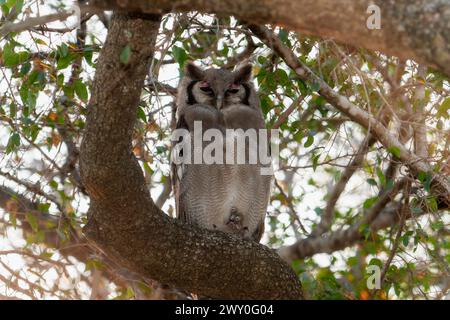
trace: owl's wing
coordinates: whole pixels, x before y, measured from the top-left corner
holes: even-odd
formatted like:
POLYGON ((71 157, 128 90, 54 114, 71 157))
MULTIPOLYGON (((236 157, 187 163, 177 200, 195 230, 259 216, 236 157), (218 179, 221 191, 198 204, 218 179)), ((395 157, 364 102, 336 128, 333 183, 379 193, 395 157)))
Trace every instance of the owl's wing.
MULTIPOLYGON (((181 207, 182 202, 180 200, 180 185, 183 174, 184 168, 184 164, 177 164, 172 160, 171 167, 171 174, 172 188, 174 193, 175 201, 176 213, 176 217, 186 223, 186 217, 184 208, 181 207)), ((175 129, 184 129, 188 130, 188 126, 185 120, 184 115, 181 115, 178 120, 175 129)), ((180 143, 182 138, 180 137, 179 141, 174 141, 171 146, 172 152, 183 152, 181 151, 176 150, 175 146, 180 143)), ((172 156, 177 157, 182 156, 182 154, 172 156)))

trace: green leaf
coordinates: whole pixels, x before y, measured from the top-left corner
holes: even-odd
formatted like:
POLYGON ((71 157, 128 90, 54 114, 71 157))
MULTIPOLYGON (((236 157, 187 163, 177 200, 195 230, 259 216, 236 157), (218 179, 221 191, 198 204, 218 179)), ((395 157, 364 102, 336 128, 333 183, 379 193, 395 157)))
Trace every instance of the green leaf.
POLYGON ((283 29, 280 29, 279 34, 278 32, 278 36, 283 43, 287 44, 288 42, 288 35, 289 35, 287 31, 283 29))
POLYGON ((43 251, 45 252, 42 252, 39 256, 45 259, 51 259, 54 254, 54 253, 47 251, 43 251))
POLYGON ((409 235, 405 235, 401 237, 403 246, 407 247, 409 243, 410 238, 409 235))
POLYGON ((38 72, 37 70, 33 70, 29 76, 28 79, 28 84, 30 85, 34 84, 34 83, 38 78, 38 72))
POLYGON ((16 150, 20 145, 20 135, 17 133, 13 133, 10 137, 7 144, 6 150, 5 150, 7 154, 8 154, 16 150))
POLYGON ((143 165, 145 170, 148 174, 153 175, 154 172, 151 168, 147 162, 143 162, 143 165))
POLYGON ((261 55, 259 56, 258 56, 257 60, 259 64, 263 65, 266 61, 267 60, 266 57, 265 57, 261 55))
POLYGON ((74 59, 76 56, 73 54, 67 54, 66 56, 62 57, 63 56, 58 56, 57 66, 57 70, 62 70, 68 67, 74 59))
POLYGON ((363 204, 363 208, 365 209, 369 209, 370 208, 375 204, 378 199, 378 197, 373 197, 366 199, 363 204))
POLYGON ((423 209, 419 207, 415 206, 412 206, 411 208, 411 212, 415 215, 419 215, 423 213, 423 209))
POLYGON ((354 257, 349 257, 347 260, 347 265, 351 267, 357 266, 359 263, 359 258, 356 256, 352 256, 354 257))
POLYGON ((9 8, 11 8, 15 7, 15 10, 17 16, 22 10, 24 0, 7 0, 6 2, 9 8))
POLYGON ((185 63, 188 59, 188 56, 185 50, 184 49, 177 46, 174 46, 172 49, 172 53, 175 60, 180 66, 181 67, 183 67, 185 63))
POLYGON ((58 50, 58 54, 63 58, 67 56, 69 52, 69 50, 68 46, 64 43, 63 43, 59 46, 58 50))
POLYGON ((315 207, 317 208, 314 208, 314 210, 318 216, 322 216, 323 212, 323 209, 319 207, 315 207))
POLYGON ((421 171, 418 174, 418 178, 421 183, 422 183, 424 187, 427 192, 430 192, 431 184, 432 177, 430 173, 421 171))
POLYGON ((3 52, 2 56, 3 60, 3 63, 5 67, 12 67, 18 64, 19 62, 19 55, 14 52, 13 46, 9 43, 7 43, 3 48, 3 52))
POLYGON ((318 82, 314 82, 312 83, 308 83, 308 86, 312 92, 318 92, 320 89, 320 84, 318 82))
POLYGON ((28 107, 30 107, 23 110, 25 114, 26 117, 30 111, 35 108, 36 104, 37 96, 37 94, 32 92, 32 91, 27 83, 23 83, 20 89, 19 90, 19 94, 21 98, 23 105, 28 107))
POLYGON ((124 64, 128 64, 130 60, 131 53, 131 49, 130 45, 126 45, 123 49, 120 55, 120 62, 124 64))
POLYGON ((316 155, 312 158, 313 171, 316 171, 318 164, 320 156, 320 154, 316 155))
POLYGON ((376 173, 378 178, 380 182, 381 187, 386 185, 386 179, 384 174, 382 170, 378 167, 376 169, 376 173))
POLYGON ((137 117, 143 121, 143 122, 147 122, 147 120, 145 112, 142 107, 138 107, 137 112, 137 117))
POLYGON ((49 186, 54 189, 57 190, 58 186, 58 184, 55 180, 51 180, 49 183, 49 186))
POLYGON ((17 217, 16 213, 10 213, 9 216, 9 221, 12 225, 14 228, 15 230, 17 226, 17 217))
POLYGON ((86 86, 81 79, 77 79, 74 83, 75 88, 75 92, 78 97, 84 102, 87 102, 88 98, 88 92, 86 86))
POLYGON ((229 52, 229 48, 227 44, 225 43, 224 42, 223 48, 224 49, 220 50, 221 54, 225 57, 227 56, 229 52))
POLYGON ((380 259, 376 258, 372 258, 369 263, 369 265, 375 265, 381 268, 382 266, 383 268, 383 263, 380 259))
POLYGON ((311 146, 314 142, 314 137, 312 135, 308 135, 306 142, 304 143, 304 147, 307 148, 311 146))
POLYGON ((290 81, 288 76, 286 72, 282 69, 277 69, 275 72, 274 77, 274 81, 275 81, 280 85, 286 86, 290 84, 290 81))
POLYGON ((129 287, 128 287, 126 291, 126 294, 125 295, 127 299, 130 299, 134 297, 135 295, 133 288, 129 287))
POLYGON ((91 47, 88 46, 83 49, 83 54, 84 58, 86 61, 90 66, 94 66, 93 62, 92 61, 93 55, 93 51, 94 51, 92 47, 91 47))
POLYGON ((40 203, 38 206, 39 211, 43 212, 48 213, 49 207, 50 209, 50 204, 48 203, 40 203))
POLYGON ((21 64, 28 60, 29 58, 29 54, 30 56, 29 52, 25 51, 21 51, 17 53, 17 64, 21 64))
POLYGON ((450 102, 450 96, 448 99, 447 97, 439 107, 438 109, 437 116, 438 118, 441 117, 448 119, 449 118, 450 102))
POLYGON ((261 108, 265 116, 272 108, 273 106, 273 101, 266 95, 265 95, 260 98, 261 108))
POLYGON ((435 212, 438 211, 438 205, 437 201, 435 197, 428 197, 426 203, 427 201, 427 206, 430 208, 431 212, 435 212))
POLYGON ((31 63, 27 62, 28 63, 23 64, 20 70, 20 73, 22 76, 28 73, 31 69, 31 63))
POLYGON ((38 222, 37 218, 34 214, 28 213, 26 215, 26 219, 28 223, 29 223, 31 227, 34 232, 37 232, 39 228, 38 227, 38 222))
POLYGON ((397 158, 400 158, 401 152, 399 147, 393 146, 389 148, 388 147, 388 151, 397 158))
POLYGON ((16 117, 17 111, 17 107, 13 102, 10 106, 10 118, 13 119, 16 117))
POLYGON ((162 154, 168 149, 164 146, 157 146, 156 148, 156 152, 159 156, 159 154, 162 154))

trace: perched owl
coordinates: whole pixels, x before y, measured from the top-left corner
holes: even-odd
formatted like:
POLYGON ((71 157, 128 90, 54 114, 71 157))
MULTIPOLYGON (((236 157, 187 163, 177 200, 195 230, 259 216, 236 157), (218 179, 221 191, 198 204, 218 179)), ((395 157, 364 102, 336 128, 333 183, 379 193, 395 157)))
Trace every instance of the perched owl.
MULTIPOLYGON (((172 164, 172 180, 176 203, 177 217, 185 222, 195 224, 204 228, 232 233, 257 241, 261 239, 264 229, 264 220, 270 195, 271 175, 262 175, 260 170, 263 165, 259 163, 248 163, 249 154, 248 145, 245 145, 246 162, 238 165, 233 152, 233 164, 225 163, 226 153, 232 150, 226 148, 224 142, 224 163, 218 164, 172 164)), ((223 69, 201 69, 190 62, 186 65, 184 75, 178 89, 177 106, 177 128, 186 129, 192 137, 195 121, 201 121, 203 132, 208 129, 215 129, 225 136, 227 129, 256 129, 266 129, 259 105, 259 100, 251 78, 252 65, 246 65, 233 72, 223 69)), ((191 146, 191 152, 202 152, 191 146)), ((258 141, 258 143, 267 143, 267 140, 258 141)), ((233 144, 232 149, 237 147, 233 144)))

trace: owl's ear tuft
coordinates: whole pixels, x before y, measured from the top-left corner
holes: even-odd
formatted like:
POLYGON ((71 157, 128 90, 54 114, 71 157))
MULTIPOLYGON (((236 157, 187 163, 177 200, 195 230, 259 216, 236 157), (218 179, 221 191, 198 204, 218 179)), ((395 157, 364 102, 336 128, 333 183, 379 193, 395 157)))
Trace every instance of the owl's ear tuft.
POLYGON ((252 77, 252 65, 250 64, 245 64, 237 69, 234 73, 234 79, 235 83, 239 83, 246 82, 250 81, 252 77))
POLYGON ((184 69, 184 75, 195 80, 203 80, 205 75, 203 70, 195 65, 192 61, 188 61, 185 66, 184 69))

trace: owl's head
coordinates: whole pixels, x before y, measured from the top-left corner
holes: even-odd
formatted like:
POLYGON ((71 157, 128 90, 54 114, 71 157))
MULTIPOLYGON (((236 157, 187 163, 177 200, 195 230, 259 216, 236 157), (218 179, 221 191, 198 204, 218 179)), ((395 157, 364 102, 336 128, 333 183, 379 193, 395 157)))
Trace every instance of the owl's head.
POLYGON ((186 104, 194 104, 198 103, 214 107, 220 110, 226 108, 231 105, 240 104, 251 106, 255 106, 256 93, 252 81, 252 67, 249 63, 238 68, 234 71, 230 71, 225 69, 219 69, 211 68, 204 70, 198 67, 193 62, 188 62, 185 67, 184 72, 184 78, 179 88, 184 91, 183 97, 186 104))

